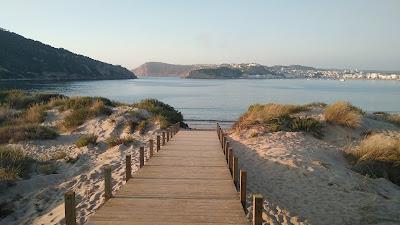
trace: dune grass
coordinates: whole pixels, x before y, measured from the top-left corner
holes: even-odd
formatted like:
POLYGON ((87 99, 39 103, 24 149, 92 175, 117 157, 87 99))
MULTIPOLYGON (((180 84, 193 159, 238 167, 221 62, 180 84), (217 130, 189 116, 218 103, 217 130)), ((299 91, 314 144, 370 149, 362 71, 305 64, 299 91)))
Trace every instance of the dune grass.
POLYGON ((346 127, 355 128, 360 126, 361 120, 363 113, 363 111, 347 102, 335 102, 335 103, 328 105, 324 112, 325 120, 330 123, 333 123, 341 125, 346 127))
POLYGON ((142 135, 145 133, 149 123, 148 122, 147 120, 143 120, 141 121, 140 121, 137 127, 137 131, 142 135))
POLYGON ((105 140, 106 143, 111 147, 112 147, 123 144, 126 145, 132 144, 138 142, 136 139, 130 136, 127 136, 122 138, 118 137, 110 137, 105 140))
POLYGON ((91 134, 87 134, 80 136, 80 137, 76 142, 75 140, 75 145, 78 147, 82 147, 86 146, 90 144, 95 145, 97 142, 97 137, 98 139, 97 135, 91 134))
POLYGON ((132 106, 137 108, 144 109, 151 113, 153 121, 159 121, 161 128, 165 128, 172 124, 174 124, 178 122, 183 123, 183 118, 182 114, 171 106, 155 99, 146 99, 132 105, 132 106))
POLYGON ((20 141, 27 140, 42 139, 40 140, 49 139, 53 139, 57 137, 58 137, 58 133, 54 130, 50 128, 43 126, 35 124, 21 124, 17 125, 12 125, 0 127, 0 143, 14 143, 20 141))
POLYGON ((381 177, 386 178, 396 184, 400 185, 400 133, 377 133, 369 136, 362 140, 358 146, 348 152, 348 156, 354 164, 354 169, 359 172, 363 174, 368 175, 372 177, 381 177))
POLYGON ((29 173, 30 168, 34 160, 28 157, 19 149, 6 146, 0 146, 0 181, 11 181, 17 179, 26 177, 29 173))
POLYGON ((64 119, 62 123, 62 127, 67 130, 73 129, 83 124, 87 120, 98 116, 105 115, 109 115, 113 112, 109 108, 109 107, 105 105, 104 101, 97 99, 99 98, 81 97, 77 97, 67 100, 64 106, 68 109, 73 109, 64 119))
POLYGON ((25 109, 34 104, 46 104, 53 98, 63 97, 64 96, 59 94, 53 93, 41 93, 27 92, 20 90, 10 90, 6 91, 1 91, 0 94, 0 104, 9 106, 10 108, 17 109, 25 109))

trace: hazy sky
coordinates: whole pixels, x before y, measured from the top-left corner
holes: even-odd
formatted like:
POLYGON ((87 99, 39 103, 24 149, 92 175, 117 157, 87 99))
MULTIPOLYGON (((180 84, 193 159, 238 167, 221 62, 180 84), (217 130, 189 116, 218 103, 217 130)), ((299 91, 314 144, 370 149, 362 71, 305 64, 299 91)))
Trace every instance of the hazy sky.
POLYGON ((202 63, 226 63, 255 62, 267 65, 284 64, 299 64, 324 67, 396 70, 400 70, 400 0, 265 0, 261 1, 183 0, 179 1, 167 0, 130 1, 114 0, 0 0, 0 27, 56 47, 62 47, 74 52, 107 62, 133 68, 147 61, 158 61, 183 64, 202 63))

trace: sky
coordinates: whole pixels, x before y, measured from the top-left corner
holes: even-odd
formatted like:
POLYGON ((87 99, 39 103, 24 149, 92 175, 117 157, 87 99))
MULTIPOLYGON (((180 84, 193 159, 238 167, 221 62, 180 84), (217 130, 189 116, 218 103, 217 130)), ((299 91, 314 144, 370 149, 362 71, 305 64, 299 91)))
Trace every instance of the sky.
POLYGON ((197 0, 151 0, 145 1, 107 0, 0 0, 0 27, 55 47, 59 47, 103 61, 132 69, 145 62, 154 61, 181 64, 216 63, 243 63, 254 62, 269 66, 297 64, 328 68, 339 68, 377 70, 393 70, 400 71, 400 0, 262 0, 258 1, 250 0, 197 0))

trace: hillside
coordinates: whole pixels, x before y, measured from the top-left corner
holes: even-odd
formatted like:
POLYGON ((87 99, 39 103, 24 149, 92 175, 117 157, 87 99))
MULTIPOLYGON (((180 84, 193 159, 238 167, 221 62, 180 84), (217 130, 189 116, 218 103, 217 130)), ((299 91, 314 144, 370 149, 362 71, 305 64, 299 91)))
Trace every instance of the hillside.
POLYGON ((0 30, 0 79, 15 80, 21 79, 32 80, 91 80, 114 79, 132 79, 137 78, 133 73, 125 68, 101 62, 82 55, 75 54, 67 50, 60 48, 59 49, 24 37, 20 35, 1 29, 0 30))
POLYGON ((159 62, 147 62, 131 71, 133 72, 139 76, 150 76, 167 77, 184 76, 192 70, 198 67, 199 66, 193 65, 182 65, 170 64, 159 62))
POLYGON ((220 67, 216 68, 208 68, 198 69, 190 71, 186 77, 184 78, 195 79, 233 79, 242 77, 242 73, 243 74, 240 70, 232 68, 226 67, 220 67))

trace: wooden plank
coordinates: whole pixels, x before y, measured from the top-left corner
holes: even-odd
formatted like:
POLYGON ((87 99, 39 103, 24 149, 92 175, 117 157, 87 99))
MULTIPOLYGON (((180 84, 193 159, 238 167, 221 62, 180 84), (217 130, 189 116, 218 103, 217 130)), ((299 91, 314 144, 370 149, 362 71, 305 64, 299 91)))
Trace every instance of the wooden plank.
POLYGON ((108 224, 119 225, 148 225, 152 224, 163 225, 173 225, 228 224, 248 224, 240 200, 240 196, 235 189, 216 131, 180 131, 158 152, 154 152, 154 156, 123 186, 94 214, 90 217, 87 224, 94 225, 104 225, 108 224))

